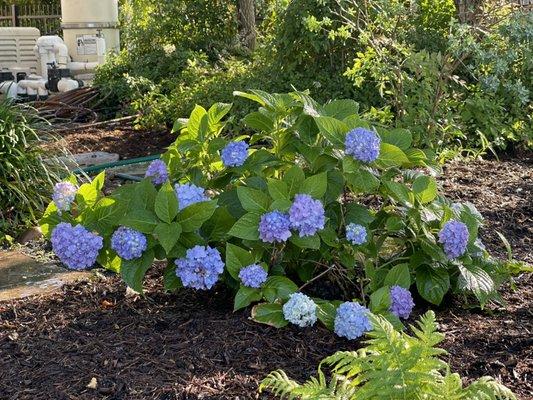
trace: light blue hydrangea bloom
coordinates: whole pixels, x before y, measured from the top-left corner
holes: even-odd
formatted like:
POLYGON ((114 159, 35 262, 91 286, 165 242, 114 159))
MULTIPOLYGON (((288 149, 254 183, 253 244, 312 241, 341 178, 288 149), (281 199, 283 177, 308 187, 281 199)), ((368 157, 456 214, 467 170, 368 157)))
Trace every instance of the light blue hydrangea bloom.
POLYGON ((139 258, 147 248, 147 240, 144 234, 128 227, 119 227, 113 234, 111 240, 111 247, 122 259, 129 260, 139 258))
POLYGON ((378 158, 380 150, 381 139, 375 132, 362 128, 357 128, 348 132, 345 141, 345 153, 362 162, 369 163, 374 161, 378 158))
POLYGON ((262 284, 266 281, 268 274, 266 270, 257 264, 252 264, 241 269, 239 273, 239 277, 243 285, 252 288, 260 288, 262 284))
POLYGON ((263 242, 271 243, 278 242, 284 242, 291 236, 289 216, 277 210, 263 214, 261 217, 258 230, 260 238, 263 242))
POLYGON ((55 184, 52 199, 56 206, 59 212, 64 211, 69 211, 72 203, 74 201, 77 190, 76 186, 69 182, 64 181, 59 183, 55 184))
POLYGON ((208 201, 209 199, 205 194, 205 189, 189 183, 184 184, 175 184, 175 190, 178 198, 179 208, 181 210, 191 205, 199 202, 208 201))
POLYGON ((283 314, 285 319, 291 323, 301 327, 306 327, 314 325, 317 320, 317 307, 311 298, 302 293, 298 292, 292 294, 287 302, 283 306, 283 314))
POLYGON ((325 222, 325 211, 321 201, 313 199, 309 194, 297 194, 289 211, 289 217, 292 228, 298 230, 300 237, 311 236, 324 228, 325 222))
POLYGON ((337 335, 351 340, 359 338, 365 333, 371 330, 372 326, 368 316, 370 312, 367 308, 355 302, 344 302, 338 307, 334 323, 334 330, 337 335))
POLYGON ((354 245, 360 245, 364 244, 367 240, 367 231, 365 227, 361 225, 353 223, 351 223, 346 226, 346 239, 354 245))
POLYGON ((459 257, 465 253, 469 238, 469 234, 467 226, 463 223, 456 220, 451 220, 447 222, 439 233, 439 242, 443 244, 444 251, 449 259, 453 259, 459 257))
POLYGON ((176 267, 176 274, 181 280, 184 286, 196 289, 203 290, 211 289, 218 280, 224 269, 224 264, 221 258, 220 252, 216 249, 206 246, 199 245, 187 250, 185 258, 175 260, 176 267))
POLYGON ((89 268, 95 264, 99 252, 103 246, 103 241, 102 237, 90 232, 84 227, 80 225, 73 226, 68 223, 60 223, 52 230, 51 241, 53 250, 60 260, 69 268, 79 270, 89 268))
POLYGON ((169 177, 168 170, 166 164, 162 160, 158 159, 151 162, 146 171, 145 177, 149 177, 154 185, 161 185, 167 181, 169 177))
POLYGON ((390 297, 391 303, 389 309, 390 312, 400 318, 407 319, 410 315, 414 306, 414 302, 410 291, 402 287, 396 285, 391 287, 390 292, 390 297))
POLYGON ((230 142, 221 152, 221 157, 223 164, 227 167, 231 167, 242 166, 246 160, 248 156, 248 144, 242 141, 235 142, 230 142))

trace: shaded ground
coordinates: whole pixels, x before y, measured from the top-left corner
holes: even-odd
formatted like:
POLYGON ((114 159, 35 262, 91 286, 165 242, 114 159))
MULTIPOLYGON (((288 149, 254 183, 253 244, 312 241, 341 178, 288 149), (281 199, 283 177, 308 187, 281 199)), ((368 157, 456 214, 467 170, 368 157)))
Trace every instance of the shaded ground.
MULTIPOLYGON (((67 286, 63 293, 29 300, 0 303, 0 399, 234 399, 270 398, 256 394, 258 382, 271 370, 282 367, 293 378, 302 379, 315 371, 318 361, 336 350, 355 348, 356 344, 338 338, 321 327, 301 330, 292 327, 278 330, 248 321, 249 311, 232 313, 227 294, 214 291, 202 295, 187 291, 174 295, 162 294, 160 279, 151 277, 148 281, 147 299, 127 296, 124 287, 116 277, 104 277, 101 281, 67 286), (96 390, 86 387, 96 377, 96 390)), ((464 308, 456 301, 450 301, 443 310, 437 310, 438 319, 447 337, 444 346, 451 353, 449 359, 454 370, 465 376, 467 381, 486 375, 493 375, 514 390, 522 400, 532 399, 533 363, 533 278, 523 275, 517 281, 517 291, 506 288, 502 293, 507 305, 491 307, 487 312, 464 308)), ((482 233, 488 248, 502 256, 506 252, 491 227, 503 231, 513 246, 516 258, 531 261, 532 213, 532 161, 478 161, 467 164, 455 161, 446 168, 445 192, 453 198, 472 201, 487 218, 487 228, 482 233)))

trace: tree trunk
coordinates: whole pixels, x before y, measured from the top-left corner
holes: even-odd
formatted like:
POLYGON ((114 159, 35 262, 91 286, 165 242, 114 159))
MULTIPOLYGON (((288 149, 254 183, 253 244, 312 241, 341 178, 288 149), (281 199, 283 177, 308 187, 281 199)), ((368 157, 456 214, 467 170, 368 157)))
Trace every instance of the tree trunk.
POLYGON ((256 40, 255 10, 254 0, 238 0, 238 16, 240 37, 243 45, 251 51, 255 50, 256 40))

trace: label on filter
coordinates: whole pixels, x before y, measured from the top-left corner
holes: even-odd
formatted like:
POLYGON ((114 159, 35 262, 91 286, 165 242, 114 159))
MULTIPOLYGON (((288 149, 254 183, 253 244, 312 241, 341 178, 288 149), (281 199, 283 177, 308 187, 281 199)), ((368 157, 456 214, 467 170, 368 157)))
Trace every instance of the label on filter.
POLYGON ((77 55, 97 55, 97 41, 98 37, 95 35, 77 35, 77 55))

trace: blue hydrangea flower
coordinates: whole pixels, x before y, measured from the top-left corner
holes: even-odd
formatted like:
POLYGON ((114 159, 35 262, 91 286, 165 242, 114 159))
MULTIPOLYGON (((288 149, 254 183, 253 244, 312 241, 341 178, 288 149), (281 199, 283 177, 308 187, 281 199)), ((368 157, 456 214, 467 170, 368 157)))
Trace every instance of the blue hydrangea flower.
POLYGON ((337 335, 351 340, 359 338, 365 333, 371 330, 372 326, 368 316, 370 312, 367 308, 355 302, 344 302, 338 307, 334 323, 334 330, 337 335))
POLYGON ((208 246, 202 246, 199 245, 187 250, 185 257, 175 261, 176 267, 176 274, 181 280, 184 286, 196 289, 203 290, 211 289, 218 280, 224 269, 224 264, 221 258, 220 252, 216 249, 208 246))
POLYGON ((317 231, 324 229, 325 219, 325 211, 322 203, 318 200, 313 199, 309 194, 297 194, 289 211, 289 217, 292 228, 298 230, 300 237, 310 236, 314 235, 317 231))
POLYGON ((317 307, 313 300, 304 294, 299 292, 292 294, 287 302, 283 306, 283 315, 286 320, 300 327, 306 327, 314 325, 317 320, 317 307))
POLYGON ((166 164, 162 160, 158 159, 151 162, 146 171, 145 177, 150 177, 153 184, 156 185, 161 185, 167 181, 169 177, 169 175, 166 164))
POLYGON ((179 207, 180 211, 188 206, 199 202, 208 201, 209 199, 205 194, 205 189, 189 183, 184 184, 175 184, 175 189, 178 199, 179 207))
POLYGON ((223 164, 227 167, 234 167, 243 165, 248 156, 248 144, 242 141, 238 141, 236 142, 230 142, 221 152, 221 157, 223 164))
POLYGON ((402 287, 396 285, 391 287, 390 292, 390 297, 391 303, 389 309, 390 312, 400 318, 408 319, 411 313, 414 306, 414 302, 410 291, 402 287))
POLYGON ((56 206, 59 212, 64 211, 69 211, 72 203, 74 201, 77 190, 76 186, 69 182, 66 181, 55 184, 52 199, 56 206))
POLYGON ((357 128, 348 132, 345 140, 346 154, 353 156, 356 159, 362 162, 369 163, 375 161, 379 156, 381 140, 379 136, 373 131, 362 128, 357 128))
POLYGON ((111 247, 122 259, 129 260, 135 259, 140 257, 147 247, 147 240, 145 235, 133 229, 126 227, 119 227, 113 234, 111 240, 111 247))
POLYGON ((276 210, 263 214, 261 217, 259 225, 259 233, 260 239, 264 242, 272 243, 277 242, 284 242, 291 236, 289 215, 276 210))
POLYGON ((346 239, 354 245, 360 245, 364 244, 367 240, 367 231, 365 227, 361 225, 353 223, 351 223, 346 226, 346 239))
POLYGON ((268 274, 259 264, 253 264, 241 269, 239 273, 239 277, 243 285, 248 287, 255 288, 260 288, 262 284, 266 281, 268 274))
POLYGON ((451 220, 447 222, 439 233, 439 242, 443 244, 444 251, 449 259, 454 259, 464 254, 466 250, 469 238, 469 234, 467 226, 463 223, 455 220, 451 220))
POLYGON ((89 231, 81 225, 73 226, 68 223, 61 223, 56 226, 52 232, 51 239, 52 247, 54 252, 62 262, 69 268, 79 270, 89 268, 95 264, 99 252, 103 246, 103 238, 89 231))

